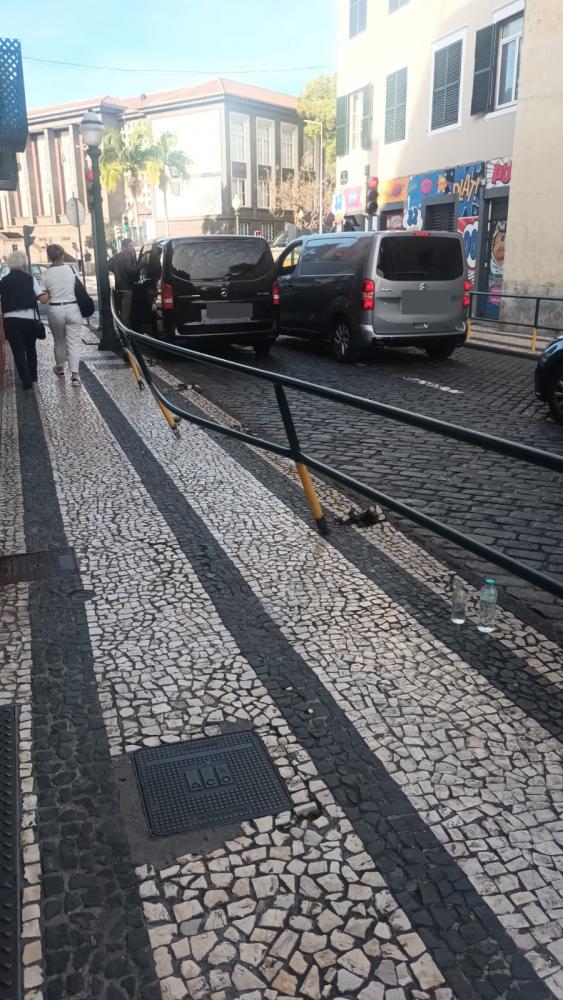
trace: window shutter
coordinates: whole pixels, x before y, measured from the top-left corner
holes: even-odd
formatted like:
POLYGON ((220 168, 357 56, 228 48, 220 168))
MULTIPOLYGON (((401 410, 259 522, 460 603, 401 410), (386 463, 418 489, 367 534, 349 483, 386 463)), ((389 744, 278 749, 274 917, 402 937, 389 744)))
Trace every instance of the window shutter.
POLYGON ((348 95, 337 98, 336 119, 336 155, 340 156, 348 154, 348 95))
POLYGON ((386 144, 399 141, 405 138, 406 130, 407 73, 406 67, 388 76, 386 82, 385 134, 384 139, 386 144))
POLYGON ((361 132, 361 145, 362 149, 367 150, 371 149, 372 141, 372 122, 373 100, 373 85, 369 84, 363 88, 363 103, 362 108, 363 110, 361 132))
POLYGON ((492 105, 492 86, 494 78, 496 39, 495 25, 490 25, 476 32, 476 39, 473 86, 471 109, 471 115, 483 114, 490 110, 492 105))
POLYGON ((434 57, 434 76, 431 129, 433 130, 457 123, 459 116, 459 106, 462 48, 462 42, 458 41, 435 52, 434 57))

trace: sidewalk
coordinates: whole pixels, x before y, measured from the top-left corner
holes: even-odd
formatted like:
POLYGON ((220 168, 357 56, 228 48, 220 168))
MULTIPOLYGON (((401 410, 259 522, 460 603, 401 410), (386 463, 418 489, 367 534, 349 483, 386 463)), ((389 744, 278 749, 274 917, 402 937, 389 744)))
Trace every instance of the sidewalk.
MULTIPOLYGON (((563 769, 561 762, 563 656, 557 645, 502 610, 495 634, 483 637, 475 628, 475 592, 465 628, 449 624, 450 573, 386 522, 366 530, 334 524, 351 504, 326 486, 321 496, 333 527, 329 541, 319 538, 292 470, 285 462, 183 424, 179 441, 172 435, 148 392, 140 393, 124 363, 85 345, 82 389, 53 378, 48 347, 41 345, 40 381, 33 393, 14 389, 11 366, 0 402, 0 473, 2 481, 2 556, 36 554, 33 560, 0 560, 0 705, 18 704, 21 863, 21 939, 24 1000, 134 1000, 332 998, 371 1000, 563 997, 563 769), (222 759, 212 739, 227 736, 222 759), (147 781, 143 803, 137 779, 147 781)), ((10 770, 0 756, 0 795, 9 800, 10 770)), ((182 393, 194 407, 214 408, 188 389, 182 393)), ((0 1000, 19 996, 0 975, 0 1000)), ((9 918, 16 929, 20 919, 13 893, 9 918)), ((9 949, 3 948, 0 969, 9 966, 9 949)))

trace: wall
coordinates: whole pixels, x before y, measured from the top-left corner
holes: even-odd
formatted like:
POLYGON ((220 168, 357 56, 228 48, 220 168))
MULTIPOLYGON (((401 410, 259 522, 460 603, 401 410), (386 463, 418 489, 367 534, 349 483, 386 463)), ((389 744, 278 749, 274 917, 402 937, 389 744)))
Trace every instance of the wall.
MULTIPOLYGON (((525 293, 563 296, 563 227, 559 218, 558 201, 563 171, 563 132, 561 121, 563 102, 563 74, 561 70, 561 56, 563 36, 561 16, 561 0, 528 0, 525 18, 525 41, 520 79, 520 87, 508 223, 508 231, 504 279, 505 292, 525 293)), ((562 310, 559 306, 552 320, 563 326, 562 310)))
MULTIPOLYGON (((148 117, 155 137, 168 130, 178 136, 178 148, 187 153, 191 161, 189 180, 185 183, 170 186, 168 192, 168 210, 172 235, 174 220, 196 218, 220 214, 222 209, 221 114, 219 107, 209 109, 189 111, 185 110, 163 116, 157 115, 148 117)), ((162 191, 156 186, 154 194, 155 220, 158 234, 164 234, 164 206, 162 191)))
POLYGON ((348 38, 348 1, 340 2, 338 77, 338 95, 347 94, 371 82, 374 86, 373 113, 373 142, 371 151, 357 150, 337 160, 337 182, 340 170, 348 170, 350 184, 360 184, 365 166, 369 163, 371 173, 382 178, 393 178, 428 171, 443 171, 445 167, 502 157, 510 157, 512 153, 515 110, 476 116, 470 114, 472 90, 476 31, 491 23, 495 14, 504 4, 498 0, 412 0, 392 15, 388 14, 388 0, 368 0, 368 22, 366 31, 352 39, 348 38), (463 31, 464 40, 459 125, 453 128, 434 133, 430 132, 433 43, 459 30, 463 31), (384 145, 385 81, 387 74, 407 65, 408 71, 406 139, 400 142, 384 145))

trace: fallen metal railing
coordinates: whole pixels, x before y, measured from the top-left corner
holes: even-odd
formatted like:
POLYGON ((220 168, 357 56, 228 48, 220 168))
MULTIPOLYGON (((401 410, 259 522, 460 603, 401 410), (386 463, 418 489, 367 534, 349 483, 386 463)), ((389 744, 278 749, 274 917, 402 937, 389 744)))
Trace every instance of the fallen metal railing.
MULTIPOLYGON (((468 328, 467 341, 471 336, 471 327, 473 321, 485 324, 493 324, 500 327, 505 326, 526 329, 530 329, 530 350, 535 353, 538 345, 538 331, 543 330, 555 334, 561 333, 561 326, 551 326, 540 322, 541 303, 558 303, 563 306, 563 299, 558 297, 517 294, 489 291, 471 291, 469 294, 471 299, 468 317, 468 328), (496 305, 498 300, 521 300, 527 303, 534 303, 534 315, 532 322, 520 322, 505 316, 497 318, 479 314, 475 312, 474 306, 479 304, 481 300, 488 300, 496 305)), ((511 335, 511 329, 498 331, 507 336, 511 335)))
POLYGON ((117 314, 112 295, 112 312, 124 351, 130 363, 139 388, 143 388, 143 379, 149 388, 173 432, 178 434, 178 421, 182 420, 289 459, 294 462, 318 528, 322 535, 328 535, 328 527, 308 471, 313 470, 471 552, 558 597, 563 599, 563 582, 533 568, 435 518, 420 511, 303 452, 285 391, 290 388, 321 399, 327 400, 479 447, 498 454, 563 474, 563 456, 466 428, 431 417, 277 373, 263 370, 175 345, 132 330, 124 326, 117 314), (287 445, 282 445, 193 413, 167 397, 154 380, 141 350, 141 346, 166 352, 185 359, 213 367, 223 368, 272 384, 287 437, 287 445))

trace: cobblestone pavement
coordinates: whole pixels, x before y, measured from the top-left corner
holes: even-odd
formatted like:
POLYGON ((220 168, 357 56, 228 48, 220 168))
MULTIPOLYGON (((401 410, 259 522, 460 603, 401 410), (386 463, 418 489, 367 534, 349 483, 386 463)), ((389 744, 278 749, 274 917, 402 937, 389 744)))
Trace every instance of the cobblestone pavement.
MULTIPOLYGON (((85 353, 82 390, 54 379, 43 347, 39 386, 31 394, 14 389, 11 379, 1 402, 2 553, 73 550, 77 567, 59 575, 1 587, 0 702, 20 704, 23 894, 22 927, 24 1000, 135 1000, 332 998, 336 1000, 432 1000, 563 997, 563 772, 561 757, 563 662, 559 645, 501 608, 496 633, 484 637, 475 628, 475 593, 471 586, 469 623, 460 631, 448 621, 452 572, 387 521, 366 530, 336 526, 328 542, 317 535, 290 466, 232 441, 219 443, 200 429, 183 427, 180 441, 171 435, 149 393, 139 394, 130 373, 114 359, 85 353), (226 733, 251 727, 262 739, 288 790, 291 809, 224 828, 158 839, 148 837, 136 789, 127 776, 136 749, 226 733)), ((331 519, 347 510, 350 501, 323 485, 322 498, 331 519)), ((187 391, 191 405, 211 405, 187 391)))
MULTIPOLYGON (((555 577, 563 578, 563 525, 560 476, 415 429, 290 391, 288 395, 304 450, 410 504, 555 577)), ((563 450, 563 430, 549 418, 546 407, 535 400, 533 389, 534 361, 470 348, 458 350, 446 364, 431 363, 419 351, 384 351, 376 362, 349 367, 337 364, 323 350, 305 342, 282 338, 261 366, 305 379, 559 453, 563 450)), ((199 383, 202 393, 252 429, 285 441, 272 388, 227 371, 168 360, 161 362, 180 382, 199 383)), ((563 639, 563 603, 419 528, 401 522, 405 530, 453 566, 470 573, 475 584, 487 575, 495 576, 506 593, 518 600, 517 613, 532 609, 537 627, 549 627, 558 639, 563 639)), ((251 353, 234 349, 228 356, 235 360, 255 363, 251 353)))

